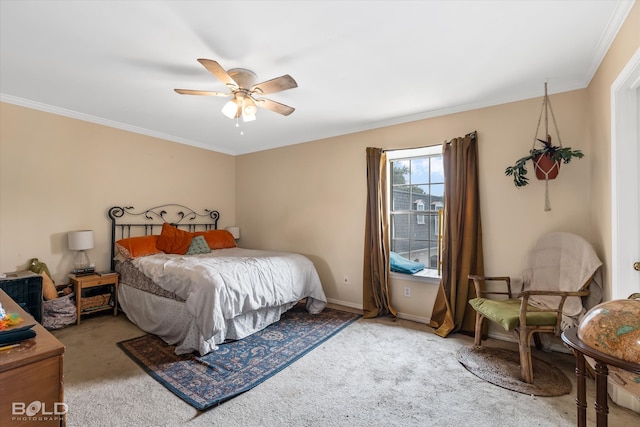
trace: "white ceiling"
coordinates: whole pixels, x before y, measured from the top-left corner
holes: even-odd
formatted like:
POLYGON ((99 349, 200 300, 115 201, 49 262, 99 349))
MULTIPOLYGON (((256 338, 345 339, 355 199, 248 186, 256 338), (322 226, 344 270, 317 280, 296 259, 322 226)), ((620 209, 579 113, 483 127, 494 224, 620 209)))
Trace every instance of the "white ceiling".
POLYGON ((563 1, 83 1, 0 1, 0 100, 229 154, 242 154, 543 95, 544 81, 548 81, 550 93, 586 88, 634 1, 563 1), (287 117, 260 108, 256 121, 240 125, 244 134, 220 112, 226 98, 177 95, 174 88, 226 91, 226 87, 196 61, 200 58, 214 59, 224 68, 248 68, 257 74, 260 82, 290 73, 300 87, 265 97, 297 109, 287 117))

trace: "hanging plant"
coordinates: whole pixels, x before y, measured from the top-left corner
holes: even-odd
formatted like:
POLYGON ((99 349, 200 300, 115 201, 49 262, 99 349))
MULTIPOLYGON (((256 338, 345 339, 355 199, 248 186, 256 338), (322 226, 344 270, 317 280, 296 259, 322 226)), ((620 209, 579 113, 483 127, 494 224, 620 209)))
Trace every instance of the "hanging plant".
POLYGON ((551 143, 551 136, 547 134, 547 140, 536 139, 536 142, 542 143, 542 148, 532 148, 527 156, 518 159, 514 165, 505 168, 505 176, 513 176, 514 183, 516 187, 525 187, 529 182, 527 175, 527 163, 530 159, 534 165, 537 178, 542 180, 547 179, 555 179, 562 163, 567 164, 574 158, 581 158, 585 155, 579 150, 573 150, 569 147, 553 146, 551 143))
POLYGON ((516 187, 525 187, 529 182, 527 175, 527 163, 530 159, 534 166, 537 178, 541 180, 545 180, 545 211, 551 210, 548 193, 548 181, 556 178, 562 163, 569 163, 574 157, 579 159, 585 155, 579 150, 572 150, 571 147, 562 147, 558 129, 547 92, 547 83, 545 83, 545 92, 543 100, 543 104, 535 134, 532 147, 528 155, 518 159, 514 165, 505 168, 505 176, 512 176, 516 187), (550 111, 556 132, 558 142, 558 146, 554 146, 548 128, 548 115, 550 111), (545 139, 538 138, 543 113, 544 113, 545 139))

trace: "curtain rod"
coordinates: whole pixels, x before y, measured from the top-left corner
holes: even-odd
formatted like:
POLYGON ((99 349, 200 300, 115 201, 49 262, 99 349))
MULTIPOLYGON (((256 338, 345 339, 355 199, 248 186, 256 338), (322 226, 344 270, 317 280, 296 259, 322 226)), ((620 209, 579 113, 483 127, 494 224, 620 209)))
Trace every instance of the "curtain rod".
MULTIPOLYGON (((477 137, 477 131, 473 131, 464 136, 466 137, 470 137, 472 139, 476 139, 477 137)), ((445 144, 450 144, 450 141, 446 141, 442 143, 445 144)))
MULTIPOLYGON (((433 144, 431 145, 418 147, 400 148, 386 149, 382 149, 383 152, 392 151, 404 150, 415 149, 428 148, 433 146, 437 144, 433 144)), ((464 136, 466 137, 468 136, 472 139, 477 139, 477 131, 473 131, 464 136)), ((445 141, 444 144, 448 144, 451 142, 445 141)))

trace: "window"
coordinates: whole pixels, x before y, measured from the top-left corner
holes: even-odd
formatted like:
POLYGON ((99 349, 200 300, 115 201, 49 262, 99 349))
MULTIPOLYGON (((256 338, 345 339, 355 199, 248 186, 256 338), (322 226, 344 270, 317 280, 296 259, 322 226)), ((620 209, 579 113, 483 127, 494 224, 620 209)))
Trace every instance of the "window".
POLYGON ((440 264, 441 214, 444 207, 444 175, 441 145, 419 149, 388 151, 390 192, 389 190, 390 222, 390 250, 409 260, 423 263, 427 269, 438 270, 440 264))

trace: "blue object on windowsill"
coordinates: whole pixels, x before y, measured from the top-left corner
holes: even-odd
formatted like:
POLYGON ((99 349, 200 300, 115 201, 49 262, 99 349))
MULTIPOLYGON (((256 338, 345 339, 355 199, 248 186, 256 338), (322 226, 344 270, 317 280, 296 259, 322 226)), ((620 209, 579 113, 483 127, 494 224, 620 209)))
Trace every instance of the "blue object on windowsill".
POLYGON ((394 252, 390 252, 390 267, 391 271, 408 274, 414 274, 424 269, 425 265, 419 262, 415 262, 407 259, 394 252))

